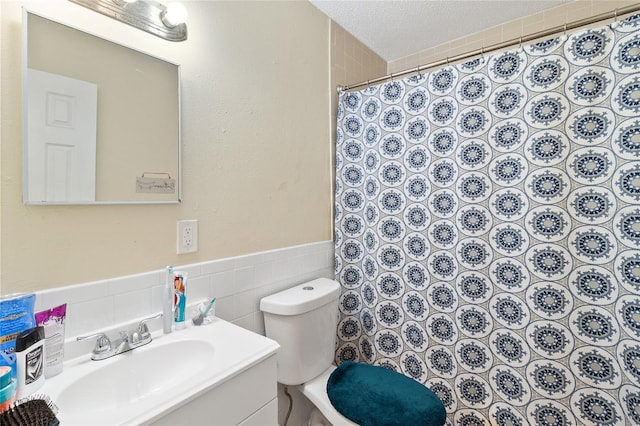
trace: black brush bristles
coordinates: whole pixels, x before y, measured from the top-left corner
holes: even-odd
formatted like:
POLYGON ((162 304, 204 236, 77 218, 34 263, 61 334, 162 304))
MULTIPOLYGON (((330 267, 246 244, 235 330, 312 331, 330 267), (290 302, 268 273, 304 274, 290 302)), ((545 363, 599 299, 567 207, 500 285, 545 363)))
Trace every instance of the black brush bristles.
POLYGON ((48 396, 44 395, 33 395, 26 398, 21 399, 17 401, 6 411, 0 414, 0 425, 5 426, 59 426, 59 421, 56 417, 59 408, 52 402, 48 396))

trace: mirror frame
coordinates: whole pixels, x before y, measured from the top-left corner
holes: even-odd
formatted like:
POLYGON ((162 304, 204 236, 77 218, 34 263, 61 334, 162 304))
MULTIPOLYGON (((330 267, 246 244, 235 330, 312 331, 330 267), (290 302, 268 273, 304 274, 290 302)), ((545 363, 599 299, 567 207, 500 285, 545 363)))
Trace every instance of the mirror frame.
MULTIPOLYGON (((158 56, 110 39, 50 17, 22 6, 22 96, 23 164, 22 178, 23 182, 23 204, 31 206, 78 205, 112 205, 179 204, 182 200, 182 100, 181 65, 158 56), (105 200, 83 201, 30 201, 28 195, 28 159, 27 155, 28 143, 28 103, 27 99, 28 93, 26 89, 28 85, 28 19, 29 15, 48 20, 71 29, 133 51, 176 67, 177 77, 177 111, 178 115, 177 120, 177 162, 176 193, 174 198, 169 200, 105 200)), ((153 173, 149 170, 144 172, 153 173)))

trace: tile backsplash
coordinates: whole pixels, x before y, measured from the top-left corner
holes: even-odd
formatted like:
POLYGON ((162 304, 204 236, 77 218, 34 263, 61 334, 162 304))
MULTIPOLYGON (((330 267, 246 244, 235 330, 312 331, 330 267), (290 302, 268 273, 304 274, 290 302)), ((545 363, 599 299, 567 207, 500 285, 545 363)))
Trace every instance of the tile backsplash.
MULTIPOLYGON (((309 280, 321 277, 333 278, 334 245, 331 240, 235 257, 187 265, 174 265, 174 270, 188 272, 187 293, 188 303, 202 302, 211 297, 216 297, 216 316, 263 335, 264 323, 259 307, 260 298, 309 280)), ((101 331, 106 333, 126 327, 161 311, 161 296, 166 277, 165 269, 133 275, 36 292, 36 312, 67 302, 66 337, 66 357, 71 358, 91 349, 93 342, 83 342, 68 350, 76 337, 101 331)), ((150 328, 160 328, 160 319, 150 323, 150 328)))

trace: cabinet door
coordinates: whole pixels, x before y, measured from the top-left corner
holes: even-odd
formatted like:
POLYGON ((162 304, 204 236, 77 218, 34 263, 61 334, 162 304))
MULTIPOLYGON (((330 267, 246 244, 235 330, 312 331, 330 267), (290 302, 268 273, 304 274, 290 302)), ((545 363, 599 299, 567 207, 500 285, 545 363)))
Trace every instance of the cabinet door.
POLYGON ((169 412, 152 424, 157 425, 173 426, 178 425, 208 425, 221 426, 238 425, 250 420, 252 416, 271 403, 276 400, 275 414, 271 413, 271 407, 259 416, 273 416, 265 417, 268 421, 261 423, 247 423, 247 425, 255 424, 260 426, 277 425, 277 373, 276 354, 249 368, 236 376, 174 410, 169 412))
POLYGON ((244 421, 239 424, 239 426, 278 426, 278 401, 279 400, 275 399, 255 413, 244 421))

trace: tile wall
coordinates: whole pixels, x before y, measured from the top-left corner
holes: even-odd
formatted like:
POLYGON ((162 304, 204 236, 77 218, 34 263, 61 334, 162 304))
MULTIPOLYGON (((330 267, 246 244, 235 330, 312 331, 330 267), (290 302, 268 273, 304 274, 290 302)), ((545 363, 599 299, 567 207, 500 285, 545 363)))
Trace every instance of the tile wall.
POLYGON ((523 35, 531 34, 548 29, 560 26, 565 23, 583 19, 630 5, 637 4, 639 0, 577 0, 517 20, 509 21, 481 32, 475 33, 411 55, 388 63, 388 73, 395 73, 422 65, 440 61, 448 57, 452 57, 506 41, 514 40, 523 35))
POLYGON ((354 83, 368 79, 372 79, 385 74, 387 65, 386 61, 374 52, 339 25, 332 21, 331 24, 331 60, 332 72, 331 76, 333 92, 338 85, 345 85, 354 83))
MULTIPOLYGON (((264 323, 262 314, 259 309, 259 302, 262 297, 310 280, 321 277, 333 278, 334 246, 332 241, 321 242, 188 265, 175 265, 174 269, 188 272, 187 291, 188 302, 196 303, 203 302, 210 297, 216 297, 216 316, 263 335, 264 323)), ((77 285, 46 290, 36 293, 36 311, 67 303, 66 335, 67 339, 65 357, 70 358, 91 350, 93 342, 75 343, 75 337, 100 331, 117 334, 117 330, 134 325, 141 319, 159 313, 161 309, 161 295, 166 276, 165 269, 77 285)), ((160 319, 150 323, 151 328, 160 328, 160 319)))

